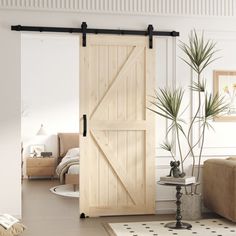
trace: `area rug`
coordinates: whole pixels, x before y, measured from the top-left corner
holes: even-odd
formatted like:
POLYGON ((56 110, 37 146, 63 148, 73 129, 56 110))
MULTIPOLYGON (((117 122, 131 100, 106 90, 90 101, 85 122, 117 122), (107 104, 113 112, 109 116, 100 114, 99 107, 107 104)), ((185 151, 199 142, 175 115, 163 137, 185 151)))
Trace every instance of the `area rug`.
POLYGON ((198 221, 185 221, 192 225, 192 228, 188 230, 187 229, 175 230, 170 229, 163 226, 170 221, 163 221, 143 222, 139 222, 117 223, 109 223, 105 225, 105 227, 110 236, 171 236, 175 235, 184 236, 196 235, 201 236, 236 236, 236 224, 226 220, 222 219, 203 219, 198 221))
POLYGON ((73 186, 74 185, 61 185, 50 188, 50 191, 55 194, 62 196, 68 197, 72 197, 79 198, 79 192, 78 190, 74 191, 73 186))

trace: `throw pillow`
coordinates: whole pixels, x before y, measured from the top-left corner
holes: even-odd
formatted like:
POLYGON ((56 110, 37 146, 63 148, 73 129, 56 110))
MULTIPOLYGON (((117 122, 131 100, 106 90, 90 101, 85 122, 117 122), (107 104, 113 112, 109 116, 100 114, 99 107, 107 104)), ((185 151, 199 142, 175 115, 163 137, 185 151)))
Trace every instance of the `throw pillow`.
POLYGON ((22 223, 16 223, 12 225, 9 229, 5 229, 4 227, 0 225, 0 236, 16 236, 22 233, 26 228, 22 223))

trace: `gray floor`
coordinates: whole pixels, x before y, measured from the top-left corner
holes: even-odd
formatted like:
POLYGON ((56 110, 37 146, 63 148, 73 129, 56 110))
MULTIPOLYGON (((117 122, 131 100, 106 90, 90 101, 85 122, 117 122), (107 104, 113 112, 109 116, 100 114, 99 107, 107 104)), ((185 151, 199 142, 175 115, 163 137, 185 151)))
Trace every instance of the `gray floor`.
POLYGON ((171 215, 153 216, 134 216, 112 217, 104 217, 81 219, 79 217, 79 200, 74 198, 64 197, 53 194, 49 190, 50 188, 59 184, 58 180, 35 180, 23 180, 23 217, 22 222, 27 226, 27 230, 23 234, 23 236, 81 236, 104 236, 108 235, 103 226, 103 222, 118 222, 141 221, 166 220, 171 220, 175 217, 171 215))

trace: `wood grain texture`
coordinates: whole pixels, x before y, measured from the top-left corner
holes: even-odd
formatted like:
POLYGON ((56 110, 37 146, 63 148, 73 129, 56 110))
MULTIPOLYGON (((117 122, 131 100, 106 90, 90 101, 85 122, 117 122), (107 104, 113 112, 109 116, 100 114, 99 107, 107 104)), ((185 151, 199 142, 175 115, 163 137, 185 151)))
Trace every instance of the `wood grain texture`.
POLYGON ((27 158, 26 161, 26 174, 28 177, 35 176, 54 176, 55 172, 56 164, 57 159, 53 157, 49 157, 51 158, 27 158))
MULTIPOLYGON (((82 118, 84 114, 89 114, 89 108, 86 103, 86 100, 87 94, 86 90, 89 86, 89 81, 85 79, 80 79, 79 85, 79 89, 80 99, 79 98, 80 106, 79 104, 80 110, 80 178, 79 182, 80 190, 80 199, 79 197, 80 205, 80 213, 88 213, 89 211, 89 201, 90 203, 89 195, 90 190, 89 192, 90 185, 86 184, 90 176, 89 170, 85 168, 81 168, 81 166, 90 166, 92 160, 85 158, 89 155, 88 150, 86 147, 89 145, 90 139, 86 137, 83 137, 83 120, 82 118)), ((89 76, 89 57, 90 59, 89 51, 85 49, 87 48, 81 47, 80 48, 80 78, 88 78, 89 76)), ((82 36, 80 36, 80 40, 82 40, 82 36)), ((87 133, 88 137, 90 136, 89 132, 88 134, 87 133)))
POLYGON ((81 77, 87 82, 81 82, 81 95, 80 99, 83 103, 82 115, 86 110, 88 119, 88 133, 87 137, 83 137, 83 151, 81 154, 81 163, 80 167, 83 172, 87 171, 86 178, 81 175, 80 180, 84 187, 87 186, 86 195, 81 191, 81 203, 87 205, 82 207, 84 213, 89 216, 127 214, 139 214, 154 213, 155 209, 155 178, 154 174, 155 168, 154 162, 155 154, 155 141, 153 133, 154 121, 151 116, 146 114, 146 108, 148 95, 151 94, 154 87, 154 74, 150 67, 155 67, 154 58, 156 49, 150 50, 146 38, 142 37, 116 36, 88 36, 87 47, 83 49, 81 68, 81 77))
MULTIPOLYGON (((108 196, 108 205, 112 207, 112 206, 117 205, 117 187, 118 181, 115 173, 113 169, 109 168, 108 178, 109 180, 108 187, 109 191, 108 196)), ((108 49, 108 56, 109 60, 108 65, 108 70, 109 84, 111 84, 116 75, 118 70, 117 59, 117 55, 118 51, 116 47, 109 46, 108 49)), ((108 130, 107 126, 111 121, 111 123, 117 120, 117 90, 116 88, 115 93, 116 95, 109 104, 108 109, 108 121, 106 121, 106 128, 104 129, 108 130)), ((109 130, 108 133, 109 145, 113 147, 115 151, 116 149, 117 151, 117 132, 114 132, 114 130, 109 130)), ((118 161, 118 156, 116 151, 113 155, 114 161, 118 161)), ((102 124, 100 124, 96 127, 102 127, 102 124)), ((95 131, 95 124, 93 124, 93 127, 95 131)), ((115 125, 111 125, 112 128, 115 125)))

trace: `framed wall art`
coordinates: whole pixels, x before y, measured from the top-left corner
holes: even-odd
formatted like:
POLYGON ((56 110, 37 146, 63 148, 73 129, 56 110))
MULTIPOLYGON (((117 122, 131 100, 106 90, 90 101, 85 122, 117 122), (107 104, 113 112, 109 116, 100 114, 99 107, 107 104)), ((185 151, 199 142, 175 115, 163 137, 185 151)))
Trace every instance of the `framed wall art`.
POLYGON ((214 94, 218 93, 220 96, 224 97, 225 101, 228 105, 228 109, 222 114, 218 117, 213 120, 218 121, 236 121, 236 71, 229 71, 227 70, 223 71, 217 70, 213 72, 214 90, 214 94))

